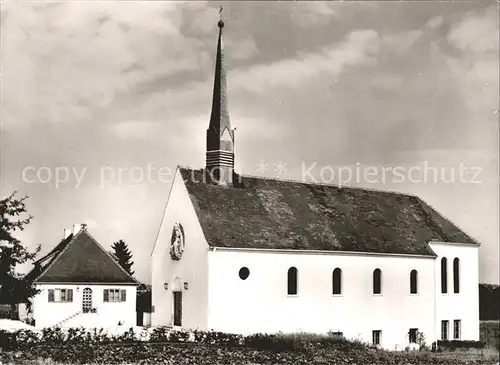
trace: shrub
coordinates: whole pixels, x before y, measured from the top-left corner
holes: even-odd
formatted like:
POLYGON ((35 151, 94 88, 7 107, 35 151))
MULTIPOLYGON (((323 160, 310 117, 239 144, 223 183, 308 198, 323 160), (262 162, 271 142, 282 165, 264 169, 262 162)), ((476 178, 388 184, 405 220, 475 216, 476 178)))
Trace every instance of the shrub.
POLYGON ((182 342, 186 342, 189 340, 190 334, 189 332, 183 331, 177 331, 171 330, 168 335, 168 342, 177 343, 182 342))
POLYGON ((69 343, 80 343, 86 340, 86 333, 87 331, 82 327, 78 327, 80 328, 70 328, 67 330, 66 337, 66 342, 69 343))
POLYGON ((423 332, 417 331, 416 342, 419 346, 419 350, 422 351, 428 351, 429 349, 428 344, 427 346, 425 335, 423 332))
POLYGON ((456 349, 484 349, 484 348, 486 344, 484 341, 476 341, 446 340, 438 340, 437 342, 438 352, 440 348, 441 349, 446 349, 452 351, 456 349))
POLYGON ((99 329, 95 328, 93 329, 85 332, 85 342, 90 344, 103 343, 109 343, 113 340, 112 339, 102 328, 99 329))
POLYGON ((136 340, 136 338, 135 333, 133 328, 129 328, 129 330, 125 332, 120 335, 116 336, 113 337, 114 342, 124 343, 128 343, 135 342, 136 340))
POLYGON ((30 346, 39 344, 42 338, 43 337, 39 334, 30 330, 26 330, 22 329, 20 330, 19 330, 14 333, 15 343, 17 344, 21 344, 30 346))
POLYGON ((155 327, 152 332, 150 337, 150 341, 155 342, 164 342, 168 341, 169 337, 169 331, 170 331, 167 327, 161 326, 159 327, 155 327))
POLYGON ((224 346, 229 347, 237 347, 243 345, 244 341, 244 337, 242 335, 226 333, 214 331, 208 331, 210 332, 198 333, 198 338, 202 340, 197 340, 197 336, 195 334, 195 341, 201 343, 206 343, 212 345, 224 346))
POLYGON ((245 336, 244 342, 245 346, 252 348, 264 350, 268 350, 273 349, 279 351, 293 350, 294 346, 293 339, 289 336, 287 337, 280 333, 276 334, 257 333, 249 336, 245 336))
POLYGON ((62 331, 60 327, 55 327, 53 328, 46 328, 42 329, 42 338, 44 343, 48 345, 51 345, 60 344, 64 342, 66 338, 66 334, 62 331))

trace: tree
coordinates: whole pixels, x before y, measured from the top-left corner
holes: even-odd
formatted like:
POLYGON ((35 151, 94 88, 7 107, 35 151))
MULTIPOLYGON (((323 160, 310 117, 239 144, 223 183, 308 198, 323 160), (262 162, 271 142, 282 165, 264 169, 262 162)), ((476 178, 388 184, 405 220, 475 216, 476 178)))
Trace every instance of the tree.
POLYGON ((32 252, 27 249, 19 239, 14 236, 17 231, 23 231, 26 225, 30 223, 33 217, 27 213, 25 205, 26 196, 20 198, 16 197, 17 192, 13 192, 9 197, 0 200, 0 303, 9 304, 14 308, 15 304, 22 303, 29 305, 29 299, 39 292, 33 288, 32 283, 15 272, 15 267, 19 264, 23 264, 34 259, 40 250, 40 245, 32 252))
POLYGON ((134 271, 130 269, 134 263, 131 259, 132 259, 132 255, 127 245, 122 239, 118 241, 113 243, 112 247, 114 251, 114 255, 121 267, 126 271, 133 277, 134 271))

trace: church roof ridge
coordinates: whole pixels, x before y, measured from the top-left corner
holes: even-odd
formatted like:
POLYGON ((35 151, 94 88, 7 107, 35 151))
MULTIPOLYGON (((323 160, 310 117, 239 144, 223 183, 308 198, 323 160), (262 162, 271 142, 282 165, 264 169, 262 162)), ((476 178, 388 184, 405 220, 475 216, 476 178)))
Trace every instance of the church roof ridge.
POLYGON ((347 184, 341 185, 331 183, 313 182, 309 182, 297 179, 289 178, 265 177, 257 175, 245 174, 237 174, 243 177, 256 179, 260 179, 271 180, 281 182, 288 182, 300 184, 317 186, 332 187, 340 189, 355 189, 368 191, 379 192, 390 194, 401 195, 406 195, 404 196, 419 198, 419 196, 415 194, 390 190, 375 188, 370 188, 362 186, 346 185, 347 184))
MULTIPOLYGON (((391 190, 375 188, 371 188, 362 186, 346 185, 347 184, 341 185, 328 183, 316 182, 312 182, 304 181, 299 179, 287 178, 270 177, 258 175, 254 175, 246 173, 237 173, 238 176, 245 178, 265 180, 270 180, 280 182, 287 182, 307 185, 329 187, 341 189, 354 189, 368 191, 378 192, 390 194, 401 195, 412 197, 420 199, 418 195, 412 193, 402 192, 391 190)), ((187 170, 203 172, 205 170, 202 168, 197 168, 193 166, 185 164, 179 164, 178 168, 187 170)))

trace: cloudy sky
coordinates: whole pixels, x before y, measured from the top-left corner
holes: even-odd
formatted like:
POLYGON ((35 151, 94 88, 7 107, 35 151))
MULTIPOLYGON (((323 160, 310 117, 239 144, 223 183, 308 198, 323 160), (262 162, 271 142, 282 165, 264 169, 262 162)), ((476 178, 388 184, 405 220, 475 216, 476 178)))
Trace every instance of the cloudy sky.
MULTIPOLYGON (((236 166, 244 174, 339 183, 418 194, 481 243, 480 280, 498 283, 498 112, 498 35, 498 4, 474 2, 224 2, 226 60, 228 65, 229 108, 236 131, 236 166), (338 172, 341 167, 359 171, 376 170, 376 174, 341 181, 338 172), (379 176, 380 170, 398 167, 399 175, 379 176)), ((171 173, 177 164, 202 167, 211 101, 219 3, 192 2, 6 2, 2 3, 1 20, 2 101, 1 114, 1 196, 16 190, 31 197, 27 207, 36 219, 21 236, 29 245, 42 244, 44 253, 53 247, 72 223, 87 222, 93 235, 108 249, 114 240, 124 239, 133 251, 138 279, 149 282, 149 257, 170 188, 171 173)))

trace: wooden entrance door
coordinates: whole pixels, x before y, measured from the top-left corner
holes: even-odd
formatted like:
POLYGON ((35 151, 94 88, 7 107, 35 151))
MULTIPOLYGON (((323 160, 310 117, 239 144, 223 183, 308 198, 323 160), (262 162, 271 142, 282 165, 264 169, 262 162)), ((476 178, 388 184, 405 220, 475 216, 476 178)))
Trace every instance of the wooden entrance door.
POLYGON ((82 312, 84 313, 89 313, 92 307, 92 291, 90 288, 86 288, 83 290, 82 297, 82 312))
POLYGON ((174 321, 173 325, 176 326, 182 326, 182 292, 178 291, 174 292, 173 293, 174 321))

